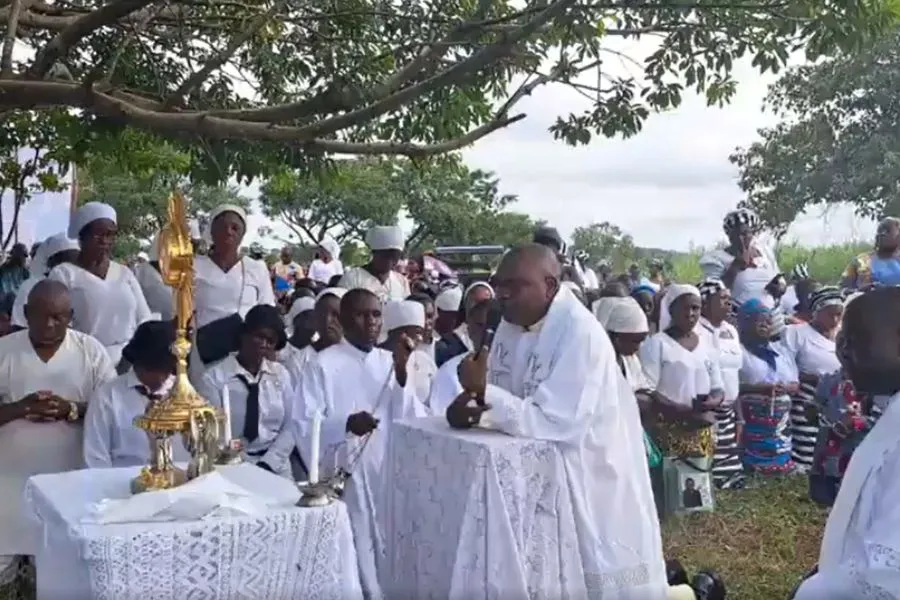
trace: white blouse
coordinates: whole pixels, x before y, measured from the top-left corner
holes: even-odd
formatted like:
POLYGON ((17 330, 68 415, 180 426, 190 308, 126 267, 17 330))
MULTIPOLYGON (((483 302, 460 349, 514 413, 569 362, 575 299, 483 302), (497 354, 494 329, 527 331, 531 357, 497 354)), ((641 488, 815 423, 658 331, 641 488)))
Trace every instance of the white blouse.
POLYGON ((224 271, 207 256, 201 255, 194 258, 194 283, 196 324, 198 328, 237 313, 243 318, 252 307, 262 304, 275 306, 276 302, 269 272, 264 263, 244 256, 228 272, 224 271))
POLYGON ((740 371, 743 353, 737 331, 733 325, 723 321, 718 327, 714 326, 705 318, 701 318, 700 326, 697 330, 716 351, 722 378, 723 387, 725 394, 723 406, 731 406, 738 397, 739 393, 740 371))
POLYGON ((71 263, 60 264, 49 273, 48 279, 59 281, 68 286, 73 310, 72 328, 91 335, 102 343, 107 350, 113 363, 118 365, 124 347, 130 340, 139 325, 153 318, 138 281, 130 269, 114 261, 110 261, 106 277, 102 278, 79 266, 71 263))
POLYGON ((793 357, 799 372, 815 375, 823 375, 833 373, 841 368, 836 355, 835 341, 824 336, 808 323, 787 326, 783 334, 782 345, 786 352, 793 357))
POLYGON ((333 276, 345 274, 341 260, 333 259, 327 263, 319 259, 314 259, 309 267, 308 273, 308 277, 313 280, 324 284, 328 284, 333 276))
POLYGON ((643 343, 640 350, 640 359, 644 372, 651 387, 675 403, 685 406, 693 406, 693 399, 700 395, 708 394, 715 390, 723 390, 723 383, 716 351, 704 335, 698 335, 697 347, 690 351, 664 332, 655 334, 643 343))
POLYGON ((387 280, 383 283, 377 278, 362 267, 355 267, 346 271, 340 282, 340 287, 347 289, 362 288, 370 290, 383 302, 405 300, 410 294, 409 281, 401 274, 394 271, 390 272, 387 280))
POLYGON ((797 367, 792 356, 779 344, 773 344, 773 348, 778 354, 775 360, 775 368, 770 367, 763 359, 749 352, 746 348, 742 348, 742 365, 740 373, 740 383, 751 385, 765 385, 797 383, 799 379, 797 367))

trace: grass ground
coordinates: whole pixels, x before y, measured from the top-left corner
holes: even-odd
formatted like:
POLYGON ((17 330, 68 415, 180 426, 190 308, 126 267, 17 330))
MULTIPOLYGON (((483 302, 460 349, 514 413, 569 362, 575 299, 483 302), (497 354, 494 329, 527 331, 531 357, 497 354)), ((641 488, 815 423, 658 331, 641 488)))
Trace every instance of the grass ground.
POLYGON ((679 559, 689 572, 705 567, 716 569, 726 581, 729 600, 783 600, 817 560, 826 514, 807 499, 807 477, 796 476, 784 478, 751 481, 746 489, 738 491, 721 491, 716 493, 716 511, 712 513, 696 513, 672 519, 663 526, 665 557, 679 559))
MULTIPOLYGON (((679 559, 690 574, 703 567, 716 569, 726 581, 729 600, 784 600, 807 571, 816 563, 826 514, 806 499, 806 477, 799 476, 751 482, 745 490, 717 492, 715 513, 698 513, 672 519, 663 526, 665 557, 679 559)), ((0 600, 33 600, 33 573, 25 572, 16 586, 0 588, 0 600)))

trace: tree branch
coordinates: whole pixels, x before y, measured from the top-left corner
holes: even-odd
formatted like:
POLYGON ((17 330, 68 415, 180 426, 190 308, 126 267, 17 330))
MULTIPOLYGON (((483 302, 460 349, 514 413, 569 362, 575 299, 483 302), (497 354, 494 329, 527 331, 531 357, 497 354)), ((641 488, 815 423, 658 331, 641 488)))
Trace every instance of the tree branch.
POLYGON ((43 77, 56 62, 66 56, 70 49, 83 39, 98 29, 115 24, 132 13, 139 11, 151 4, 155 0, 115 0, 74 20, 70 25, 63 29, 45 46, 39 51, 29 72, 32 77, 43 77))
POLYGON ((12 0, 7 21, 7 26, 2 48, 2 55, 0 55, 0 77, 4 78, 11 77, 13 73, 13 55, 18 27, 19 18, 23 11, 23 9, 27 11, 28 7, 24 0, 12 0))

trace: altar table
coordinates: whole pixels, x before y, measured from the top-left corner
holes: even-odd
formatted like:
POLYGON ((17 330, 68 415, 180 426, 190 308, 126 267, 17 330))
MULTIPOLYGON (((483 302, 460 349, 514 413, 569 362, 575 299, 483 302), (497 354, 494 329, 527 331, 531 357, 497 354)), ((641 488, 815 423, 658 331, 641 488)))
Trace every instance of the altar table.
POLYGON ((570 593, 584 577, 572 506, 561 456, 554 443, 513 437, 497 432, 482 430, 454 431, 442 417, 403 421, 394 425, 389 445, 385 477, 390 483, 383 520, 387 547, 383 574, 385 595, 389 598, 484 600, 561 599, 564 585, 570 593))
POLYGON ((25 505, 41 529, 36 556, 37 600, 240 600, 347 600, 360 600, 362 595, 352 533, 345 505, 339 501, 323 508, 299 508, 291 505, 300 495, 294 483, 247 464, 220 468, 223 476, 252 493, 281 501, 286 506, 273 508, 263 517, 237 517, 180 522, 151 522, 102 525, 82 522, 90 505, 103 499, 128 498, 130 481, 138 472, 137 468, 93 469, 30 477, 25 490, 25 505))

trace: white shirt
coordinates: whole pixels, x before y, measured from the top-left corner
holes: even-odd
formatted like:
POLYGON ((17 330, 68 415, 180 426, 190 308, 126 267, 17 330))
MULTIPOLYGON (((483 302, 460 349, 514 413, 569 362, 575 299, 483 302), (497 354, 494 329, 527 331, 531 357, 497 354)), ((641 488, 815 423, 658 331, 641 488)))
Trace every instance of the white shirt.
POLYGON ((347 289, 362 288, 367 289, 374 293, 383 303, 389 301, 400 301, 406 299, 410 294, 409 281, 401 274, 394 271, 390 272, 385 284, 362 267, 355 267, 346 271, 340 282, 340 287, 347 289))
POLYGON ((445 414, 448 406, 463 392, 458 376, 458 366, 467 355, 467 353, 463 353, 448 360, 438 368, 433 380, 428 404, 431 414, 439 416, 445 414))
POLYGON ((197 391, 213 406, 221 409, 223 405, 223 389, 227 387, 231 414, 231 439, 243 439, 246 458, 251 462, 266 462, 278 475, 291 476, 290 457, 294 444, 290 423, 290 405, 286 402, 291 385, 290 374, 281 364, 264 359, 258 376, 253 376, 237 362, 234 354, 207 369, 197 386, 197 391), (243 434, 247 405, 248 389, 238 376, 242 376, 250 382, 259 382, 259 406, 258 439, 249 442, 243 438, 243 434))
MULTIPOLYGON (((22 516, 22 492, 28 477, 36 474, 60 472, 80 468, 82 464, 82 424, 63 421, 42 423, 20 419, 0 426, 0 555, 19 554, 33 554, 35 549, 30 522, 22 516)), ((115 377, 115 370, 106 351, 100 342, 86 334, 70 329, 60 347, 51 359, 45 362, 38 357, 25 329, 0 338, 0 403, 6 404, 19 401, 29 394, 41 391, 50 391, 68 401, 86 403, 96 388, 115 377)))
MULTIPOLYGON (((85 465, 89 468, 126 467, 148 465, 152 455, 150 440, 147 433, 134 425, 135 418, 144 414, 150 400, 138 390, 143 386, 132 369, 99 387, 94 393, 85 416, 83 453, 85 465)), ((177 435, 172 438, 173 458, 175 462, 188 462, 191 457, 184 447, 182 436, 177 435)), ((165 398, 170 392, 175 380, 172 375, 161 388, 150 393, 165 398)))
POLYGON ((571 495, 584 576, 565 582, 564 596, 574 598, 610 597, 619 600, 663 600, 666 596, 667 585, 659 524, 650 484, 638 407, 634 394, 619 369, 612 344, 599 322, 566 287, 560 289, 542 323, 526 331, 503 320, 498 328, 490 351, 488 379, 485 400, 492 408, 482 416, 482 424, 518 436, 554 442, 564 462, 557 477, 568 486, 571 495))
POLYGON ((433 349, 431 355, 429 355, 430 345, 426 347, 419 346, 411 353, 407 365, 407 375, 412 378, 412 382, 417 400, 427 407, 429 404, 430 396, 434 378, 438 369, 433 357, 433 349))
POLYGON ((799 376, 793 357, 778 344, 773 344, 772 348, 779 354, 775 359, 775 368, 770 367, 763 359, 751 353, 747 349, 742 347, 742 364, 740 372, 740 382, 744 384, 755 385, 789 384, 798 382, 799 376))
POLYGON ((900 599, 900 505, 896 502, 900 489, 900 438, 896 434, 900 424, 900 403, 896 395, 890 399, 885 412, 856 450, 844 475, 836 501, 829 515, 819 557, 819 572, 801 585, 795 596, 795 600, 819 600, 900 599))
POLYGON ((244 256, 228 271, 224 271, 206 255, 195 256, 194 267, 194 281, 196 325, 198 328, 237 313, 243 318, 250 309, 258 304, 275 305, 275 298, 268 269, 264 263, 244 256))
POLYGON ((136 265, 134 270, 136 278, 143 292, 151 312, 156 313, 160 320, 168 321, 175 318, 175 306, 174 289, 164 283, 161 273, 148 262, 143 262, 136 265))
POLYGON ((308 271, 308 277, 313 280, 326 284, 330 282, 331 278, 335 276, 344 274, 344 269, 340 260, 333 258, 330 262, 326 263, 319 259, 314 259, 310 265, 308 271))
POLYGON ((697 333, 706 336, 706 342, 716 350, 725 395, 723 403, 724 406, 731 406, 738 397, 740 380, 739 373, 743 359, 743 352, 736 328, 725 320, 717 327, 712 325, 706 318, 701 317, 697 333))
POLYGON ((836 355, 835 341, 824 336, 808 323, 787 326, 783 334, 781 346, 793 357, 799 372, 814 375, 823 375, 833 373, 841 368, 840 363, 836 355))
POLYGON ((27 322, 25 317, 24 310, 28 296, 33 288, 41 281, 45 279, 46 275, 32 275, 22 283, 17 292, 15 299, 11 317, 11 323, 13 326, 27 328, 27 322))
POLYGON ((131 339, 138 326, 152 318, 151 312, 138 282, 130 269, 114 261, 110 261, 105 280, 77 265, 70 263, 60 264, 49 273, 48 278, 61 282, 68 287, 73 310, 72 328, 96 337, 107 350, 114 364, 120 363, 122 349, 131 339))
POLYGON ((278 354, 278 362, 286 368, 291 378, 291 390, 299 386, 300 376, 309 361, 310 362, 318 354, 311 344, 300 350, 289 342, 278 354))
POLYGON ((640 360, 651 388, 666 396, 672 402, 686 406, 692 406, 694 398, 724 388, 716 350, 707 337, 699 334, 697 346, 692 350, 688 350, 665 332, 658 332, 645 341, 640 347, 640 360))

